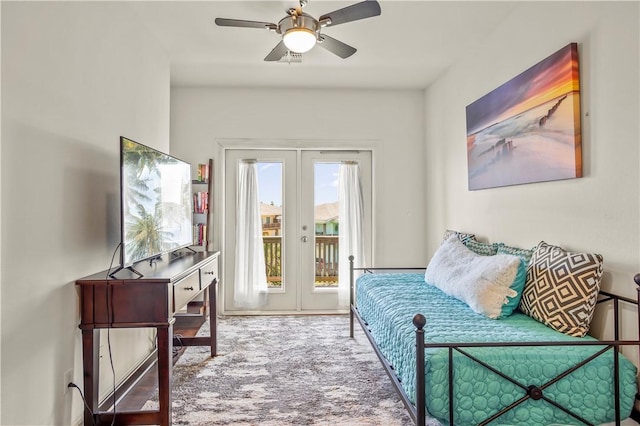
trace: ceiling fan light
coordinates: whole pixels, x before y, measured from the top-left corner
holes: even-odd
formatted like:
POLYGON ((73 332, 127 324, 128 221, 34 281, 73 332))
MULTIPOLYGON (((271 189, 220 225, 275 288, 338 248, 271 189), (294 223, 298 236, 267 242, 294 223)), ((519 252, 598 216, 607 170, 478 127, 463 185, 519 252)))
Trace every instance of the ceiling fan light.
POLYGON ((287 30, 283 36, 283 41, 285 45, 290 51, 298 53, 304 53, 312 49, 316 42, 316 33, 306 28, 297 27, 287 30))

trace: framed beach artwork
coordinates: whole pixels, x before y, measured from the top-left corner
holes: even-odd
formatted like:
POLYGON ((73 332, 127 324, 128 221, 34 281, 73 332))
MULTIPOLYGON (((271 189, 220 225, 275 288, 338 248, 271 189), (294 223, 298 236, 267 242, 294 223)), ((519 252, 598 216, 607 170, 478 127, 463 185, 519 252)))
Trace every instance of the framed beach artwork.
POLYGON ((469 191, 504 186, 582 177, 579 68, 577 43, 571 43, 466 107, 468 178, 469 191))

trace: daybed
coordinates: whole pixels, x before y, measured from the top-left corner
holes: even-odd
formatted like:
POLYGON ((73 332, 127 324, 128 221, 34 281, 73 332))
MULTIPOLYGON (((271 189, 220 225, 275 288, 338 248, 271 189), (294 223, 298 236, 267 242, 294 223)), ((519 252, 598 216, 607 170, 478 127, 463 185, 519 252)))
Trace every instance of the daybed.
POLYGON ((498 244, 478 243, 472 236, 448 231, 442 244, 426 268, 355 268, 351 256, 351 337, 354 330, 354 319, 359 321, 415 423, 423 426, 427 418, 434 418, 443 424, 460 425, 490 424, 529 425, 618 423, 631 414, 637 391, 636 368, 619 350, 624 346, 640 347, 640 340, 619 340, 618 310, 619 302, 637 305, 637 301, 603 292, 599 288, 602 271, 602 257, 596 254, 574 253, 541 242, 533 250, 523 250, 498 244), (586 334, 596 304, 607 301, 613 308, 615 334, 614 341, 599 341, 586 334))

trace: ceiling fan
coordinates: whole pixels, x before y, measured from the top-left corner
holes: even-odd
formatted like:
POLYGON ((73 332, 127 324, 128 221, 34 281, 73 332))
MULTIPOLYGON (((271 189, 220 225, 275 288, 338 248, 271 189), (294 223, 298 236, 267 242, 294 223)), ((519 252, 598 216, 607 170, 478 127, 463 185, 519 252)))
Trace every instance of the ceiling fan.
POLYGON ((299 0, 300 7, 288 9, 286 16, 280 20, 278 24, 263 22, 222 18, 216 18, 215 23, 220 26, 255 28, 267 29, 281 35, 282 39, 264 59, 266 61, 278 61, 290 52, 300 54, 309 51, 317 44, 329 51, 344 59, 349 57, 356 52, 355 48, 325 34, 321 33, 322 28, 333 26, 380 15, 381 11, 379 3, 375 0, 366 0, 323 15, 318 20, 306 13, 302 12, 302 8, 308 4, 309 0, 299 0))

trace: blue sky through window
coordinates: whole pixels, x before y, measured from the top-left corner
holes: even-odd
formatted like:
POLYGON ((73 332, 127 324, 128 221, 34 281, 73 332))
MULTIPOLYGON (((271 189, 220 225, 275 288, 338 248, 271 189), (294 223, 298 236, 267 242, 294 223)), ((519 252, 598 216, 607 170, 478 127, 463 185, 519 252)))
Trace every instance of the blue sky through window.
MULTIPOLYGON (((278 206, 282 206, 282 190, 283 170, 281 162, 258 162, 258 175, 259 197, 261 202, 278 206)), ((315 179, 315 205, 338 202, 338 183, 339 163, 315 163, 314 177, 315 179)))

